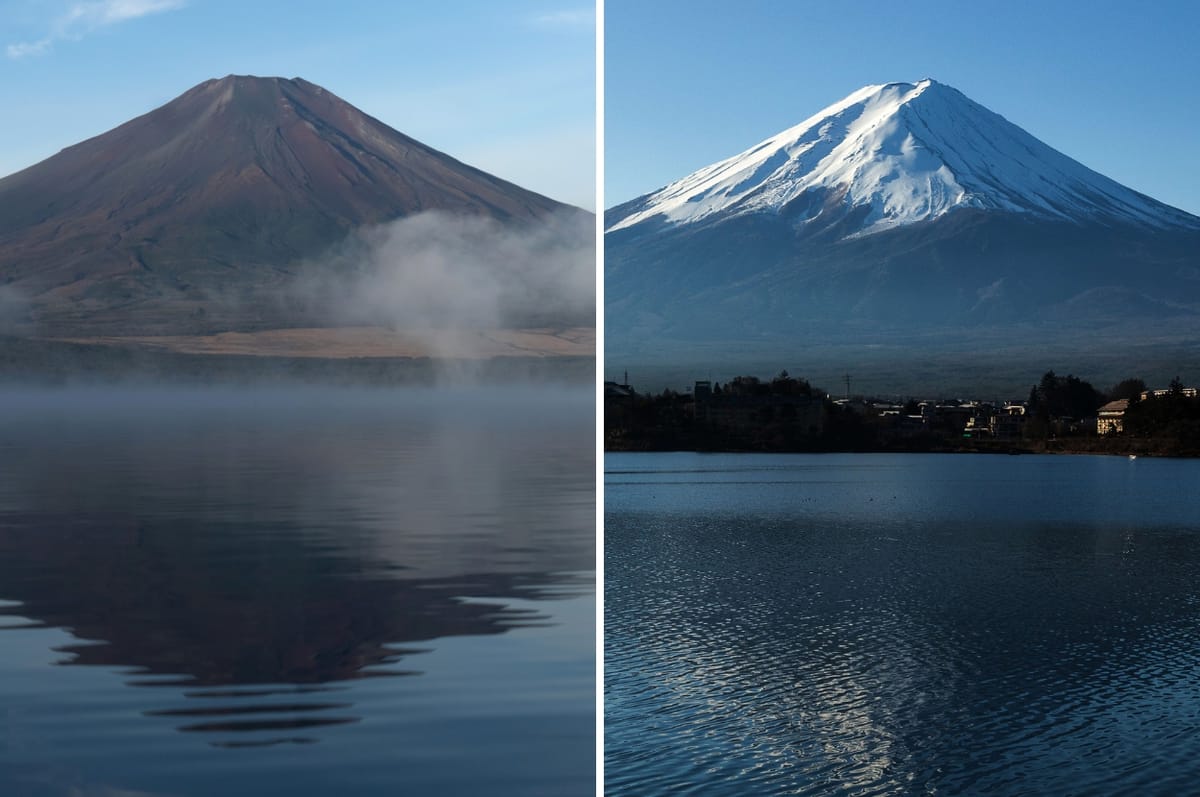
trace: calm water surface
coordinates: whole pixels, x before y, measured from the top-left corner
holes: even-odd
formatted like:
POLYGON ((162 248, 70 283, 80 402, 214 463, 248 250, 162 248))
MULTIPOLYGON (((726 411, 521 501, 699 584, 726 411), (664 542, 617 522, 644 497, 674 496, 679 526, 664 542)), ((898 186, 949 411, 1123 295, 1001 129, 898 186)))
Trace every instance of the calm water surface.
POLYGON ((594 792, 594 414, 591 388, 391 391, 12 391, 0 395, 0 796, 147 797, 218 795, 587 794, 594 792))
POLYGON ((1101 795, 1200 794, 1200 461, 1104 457, 949 455, 757 455, 613 454, 605 456, 605 782, 613 795, 902 794, 1101 795))

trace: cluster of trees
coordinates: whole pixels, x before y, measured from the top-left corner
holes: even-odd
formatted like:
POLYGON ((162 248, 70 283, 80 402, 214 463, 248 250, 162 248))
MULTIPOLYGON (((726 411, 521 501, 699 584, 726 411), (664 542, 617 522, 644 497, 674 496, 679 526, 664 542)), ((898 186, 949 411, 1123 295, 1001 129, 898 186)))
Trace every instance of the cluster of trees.
POLYGON ((1141 398, 1147 391, 1146 383, 1140 378, 1125 379, 1115 385, 1106 393, 1096 390, 1091 384, 1072 375, 1061 377, 1049 370, 1038 384, 1031 389, 1027 410, 1032 417, 1076 419, 1094 417, 1100 407, 1109 402, 1123 400, 1128 402, 1125 418, 1125 429, 1135 434, 1151 433, 1177 423, 1192 420, 1200 409, 1200 398, 1187 395, 1183 383, 1178 376, 1173 379, 1164 395, 1141 398))
POLYGON ((1141 378, 1130 378, 1120 381, 1105 393, 1098 391, 1089 383, 1073 376, 1061 377, 1049 370, 1031 391, 1027 408, 1026 439, 1045 440, 1055 428, 1060 436, 1063 432, 1062 419, 1079 419, 1095 417, 1099 409, 1108 402, 1123 400, 1128 402, 1122 420, 1123 430, 1103 445, 1105 449, 1134 445, 1140 451, 1171 454, 1195 454, 1200 452, 1200 398, 1189 395, 1179 377, 1174 378, 1164 395, 1141 397, 1147 390, 1147 384, 1141 378))
MULTIPOLYGON (((1109 391, 1108 400, 1113 401, 1124 399, 1130 401, 1136 401, 1140 399, 1141 393, 1146 391, 1147 387, 1144 381, 1139 378, 1130 378, 1120 382, 1109 391)), ((1178 376, 1176 379, 1178 383, 1178 376)), ((1182 391, 1182 384, 1180 388, 1182 391)))
POLYGON ((1095 416, 1097 409, 1110 399, 1087 382, 1072 375, 1065 377, 1058 376, 1052 371, 1048 371, 1043 376, 1040 383, 1032 388, 1027 405, 1027 413, 1030 417, 1045 420, 1052 418, 1068 418, 1079 419, 1095 416))
MULTIPOLYGON (((811 451, 816 450, 845 450, 844 430, 836 419, 819 434, 814 434, 797 410, 796 403, 820 402, 826 419, 832 414, 840 418, 842 413, 824 397, 825 393, 804 379, 793 377, 785 370, 767 381, 753 376, 737 376, 723 384, 713 383, 711 400, 722 405, 735 398, 735 404, 746 404, 757 417, 754 424, 712 424, 697 421, 694 396, 670 390, 654 395, 638 395, 605 404, 605 445, 614 448, 650 449, 811 451)), ((858 420, 850 416, 849 421, 852 425, 858 420)))
POLYGON ((823 391, 816 390, 807 380, 791 377, 785 369, 767 383, 754 376, 736 376, 724 388, 717 382, 713 387, 713 396, 726 393, 749 396, 786 395, 802 395, 807 396, 824 395, 823 391))
POLYGON ((1181 381, 1176 377, 1171 383, 1165 395, 1159 396, 1152 395, 1143 400, 1139 393, 1131 397, 1124 416, 1124 435, 1137 437, 1160 437, 1175 440, 1186 449, 1200 448, 1200 397, 1186 395, 1181 381))

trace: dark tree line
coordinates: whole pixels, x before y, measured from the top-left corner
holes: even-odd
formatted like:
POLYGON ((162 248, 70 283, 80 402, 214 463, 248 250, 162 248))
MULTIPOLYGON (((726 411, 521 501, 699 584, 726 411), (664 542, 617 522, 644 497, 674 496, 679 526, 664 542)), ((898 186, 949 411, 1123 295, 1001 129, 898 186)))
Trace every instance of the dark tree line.
POLYGON ((762 396, 775 395, 805 396, 824 395, 820 391, 816 391, 807 380, 791 377, 787 371, 783 370, 767 383, 754 376, 735 376, 723 389, 719 382, 713 388, 714 395, 720 395, 725 392, 737 395, 762 396))
POLYGON ((986 432, 999 409, 982 404, 974 420, 986 433, 964 440, 962 414, 926 408, 911 399, 897 413, 868 404, 842 405, 831 400, 820 389, 783 371, 770 380, 741 375, 698 396, 667 390, 657 396, 636 394, 605 405, 606 445, 619 449, 679 450, 850 451, 911 450, 993 450, 1002 446, 1032 451, 1069 450, 1103 453, 1146 453, 1194 456, 1200 453, 1200 398, 1192 397, 1177 377, 1163 396, 1142 397, 1147 385, 1139 378, 1124 379, 1104 392, 1079 377, 1048 371, 1030 391, 1029 402, 1016 435, 986 432), (1127 402, 1122 433, 1096 436, 1095 420, 1103 404, 1122 399, 1127 402), (816 428, 804 413, 819 401, 823 423, 816 428), (713 420, 713 408, 722 408, 722 420, 713 420), (922 415, 921 426, 913 426, 911 417, 922 415), (739 416, 738 421, 730 421, 731 405, 739 416))
POLYGON ((1108 397, 1108 401, 1127 400, 1133 402, 1139 400, 1141 393, 1147 390, 1145 382, 1139 378, 1130 378, 1122 381, 1109 390, 1108 397))
POLYGON ((1068 418, 1079 419, 1095 416, 1097 409, 1108 400, 1104 394, 1094 388, 1091 384, 1072 375, 1064 377, 1057 376, 1053 371, 1047 371, 1038 385, 1032 388, 1029 399, 1028 411, 1033 417, 1045 420, 1051 418, 1068 418))
POLYGON ((1189 449, 1200 448, 1200 397, 1185 395, 1184 386, 1177 376, 1171 383, 1165 395, 1159 396, 1149 396, 1144 400, 1134 396, 1126 410, 1124 418, 1124 433, 1135 437, 1161 437, 1176 440, 1183 447, 1189 449))

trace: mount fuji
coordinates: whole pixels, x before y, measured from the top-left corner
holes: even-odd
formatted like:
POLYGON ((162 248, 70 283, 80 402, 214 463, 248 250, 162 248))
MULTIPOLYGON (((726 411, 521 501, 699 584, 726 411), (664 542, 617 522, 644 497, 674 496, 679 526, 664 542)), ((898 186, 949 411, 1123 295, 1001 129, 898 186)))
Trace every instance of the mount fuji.
POLYGON ((1144 339, 1193 337, 1200 318, 1200 218, 1136 192, 1080 164, 947 85, 927 80, 868 86, 756 146, 606 212, 606 338, 609 357, 632 362, 676 361, 686 352, 711 364, 750 356, 775 361, 813 343, 866 344, 918 340, 926 354, 951 340, 961 352, 981 352, 1000 339, 1008 346, 1082 343, 1081 336, 1128 339, 1132 328, 1144 339))
POLYGON ((201 83, 162 106, 0 180, 0 312, 6 290, 24 297, 21 323, 47 335, 181 335, 317 326, 321 323, 281 303, 304 261, 335 262, 328 254, 353 232, 431 211, 451 217, 485 220, 511 230, 548 230, 547 235, 586 233, 588 243, 595 217, 467 165, 384 124, 321 87, 302 79, 232 75, 201 83))

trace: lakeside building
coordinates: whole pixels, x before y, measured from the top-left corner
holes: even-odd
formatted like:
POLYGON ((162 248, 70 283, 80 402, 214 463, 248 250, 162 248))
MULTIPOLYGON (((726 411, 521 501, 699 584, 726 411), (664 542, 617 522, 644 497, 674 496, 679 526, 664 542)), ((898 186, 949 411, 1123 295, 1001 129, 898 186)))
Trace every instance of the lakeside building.
POLYGON ((991 417, 989 427, 993 439, 1002 440, 1019 440, 1022 436, 1026 417, 1026 406, 1019 404, 1007 404, 999 410, 991 417))
MULTIPOLYGON (((1170 394, 1172 390, 1168 389, 1159 389, 1142 391, 1139 399, 1144 400, 1153 397, 1157 398, 1166 396, 1170 394)), ((1193 387, 1183 387, 1180 392, 1183 397, 1188 398, 1197 398, 1200 393, 1200 389, 1193 387)))
POLYGON ((928 433, 930 429, 930 416, 924 412, 913 414, 904 413, 902 409, 889 409, 882 410, 877 416, 880 423, 880 435, 883 440, 910 439, 928 433))
POLYGON ((1123 433, 1124 428, 1124 416, 1129 404, 1127 398, 1108 402, 1097 411, 1096 431, 1099 435, 1123 433))
POLYGON ((977 414, 968 419, 962 433, 963 437, 969 439, 982 439, 991 437, 991 415, 977 414))

